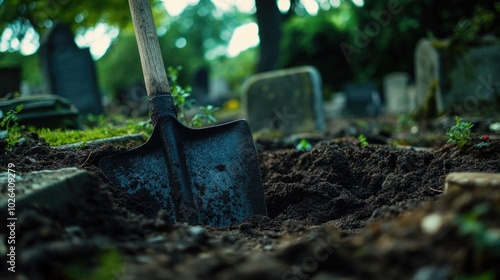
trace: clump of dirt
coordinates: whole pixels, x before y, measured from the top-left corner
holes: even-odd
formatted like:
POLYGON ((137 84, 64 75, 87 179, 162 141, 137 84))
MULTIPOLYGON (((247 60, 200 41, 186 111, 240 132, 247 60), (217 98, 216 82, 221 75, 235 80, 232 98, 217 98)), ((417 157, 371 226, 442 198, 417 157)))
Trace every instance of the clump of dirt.
MULTIPOLYGON (((370 145, 362 149, 353 138, 322 141, 308 152, 284 148, 275 143, 272 149, 260 152, 260 168, 269 217, 252 217, 243 223, 225 229, 174 223, 161 211, 155 216, 145 216, 152 206, 141 197, 131 196, 124 190, 110 185, 98 167, 100 158, 128 149, 107 145, 76 150, 60 150, 51 148, 35 135, 0 156, 0 165, 3 169, 10 162, 15 163, 17 172, 74 167, 88 170, 92 175, 84 196, 70 205, 66 216, 38 207, 19 210, 18 244, 19 272, 31 279, 92 279, 100 275, 114 280, 118 276, 151 279, 181 278, 188 279, 277 279, 324 279, 343 276, 347 279, 408 279, 420 274, 423 280, 484 273, 498 261, 500 248, 497 243, 477 244, 479 232, 464 231, 470 220, 492 238, 498 234, 500 215, 500 190, 480 190, 470 193, 443 195, 444 178, 447 173, 466 171, 500 173, 498 140, 492 141, 489 150, 478 150, 472 145, 463 149, 448 145, 434 151, 418 151, 382 145, 370 145), (421 225, 427 219, 438 221, 437 229, 433 230, 421 225), (113 262, 106 261, 104 256, 120 256, 113 262)), ((5 255, 2 251, 1 279, 10 279, 15 276, 6 271, 5 255)), ((500 276, 498 269, 490 272, 500 276)))

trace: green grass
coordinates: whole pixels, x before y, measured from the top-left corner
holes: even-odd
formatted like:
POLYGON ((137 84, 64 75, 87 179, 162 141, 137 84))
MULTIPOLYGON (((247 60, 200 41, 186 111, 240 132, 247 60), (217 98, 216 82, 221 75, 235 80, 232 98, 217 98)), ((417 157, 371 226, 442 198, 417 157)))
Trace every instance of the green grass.
POLYGON ((111 127, 112 126, 104 127, 89 128, 84 130, 67 130, 59 129, 53 130, 45 128, 36 131, 40 138, 44 138, 47 143, 51 146, 56 146, 81 142, 86 142, 94 140, 139 133, 149 136, 152 131, 151 123, 146 122, 141 123, 131 123, 125 126, 111 127))

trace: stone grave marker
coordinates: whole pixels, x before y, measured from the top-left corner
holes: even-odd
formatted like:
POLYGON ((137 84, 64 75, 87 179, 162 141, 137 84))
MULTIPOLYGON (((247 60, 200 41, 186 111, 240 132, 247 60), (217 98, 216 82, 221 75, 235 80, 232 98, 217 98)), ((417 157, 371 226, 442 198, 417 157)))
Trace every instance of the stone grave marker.
POLYGON ((262 73, 254 75, 246 82, 243 88, 243 113, 249 124, 252 132, 263 131, 280 131, 286 134, 305 133, 325 130, 325 123, 322 105, 322 90, 321 77, 317 69, 311 66, 302 66, 298 67, 262 73))
POLYGON ((415 64, 416 86, 416 93, 415 100, 417 109, 424 105, 427 95, 430 93, 433 83, 437 83, 437 88, 435 94, 435 104, 438 111, 442 111, 443 109, 441 87, 440 85, 441 81, 440 73, 441 69, 439 53, 434 47, 431 41, 427 39, 421 39, 417 44, 415 54, 415 64))
POLYGON ((57 95, 64 97, 74 104, 83 115, 90 114, 103 114, 103 107, 99 90, 94 62, 92 59, 88 48, 81 49, 75 44, 73 36, 69 28, 61 24, 56 24, 42 39, 40 50, 42 68, 45 81, 51 93, 57 95))
POLYGON ((349 116, 358 117, 375 116, 379 115, 382 109, 382 105, 379 94, 373 86, 373 85, 368 83, 364 84, 349 83, 345 85, 343 90, 345 93, 346 99, 345 114, 349 116))
POLYGON ((446 82, 444 86, 443 102, 446 109, 452 109, 458 113, 463 114, 470 114, 478 110, 500 110, 500 41, 496 39, 480 39, 478 44, 470 47, 466 47, 464 53, 452 58, 451 63, 445 64, 452 66, 448 68, 449 77, 442 77, 446 82), (449 88, 445 87, 448 84, 449 88))
POLYGON ((20 91, 21 81, 21 69, 16 67, 9 67, 7 68, 0 68, 0 98, 4 97, 8 94, 10 93, 19 92, 20 91))
POLYGON ((17 115, 17 121, 21 124, 27 126, 33 126, 41 128, 65 128, 76 129, 81 128, 78 115, 78 110, 64 98, 58 96, 45 94, 47 95, 40 95, 28 96, 12 99, 4 100, 0 100, 0 109, 4 112, 14 109, 19 105, 23 105, 23 109, 17 115))
POLYGON ((495 110, 500 109, 500 42, 497 38, 480 38, 472 44, 458 46, 461 52, 450 52, 449 41, 432 42, 427 39, 421 39, 417 45, 415 56, 415 67, 417 89, 416 100, 418 106, 423 104, 433 83, 437 83, 435 100, 438 111, 453 111, 458 114, 470 114, 484 109, 495 110))
MULTIPOLYGON (((69 206, 71 202, 80 201, 85 198, 85 186, 91 179, 87 171, 75 168, 63 168, 65 169, 35 171, 29 173, 17 174, 15 178, 15 202, 16 210, 21 211, 24 209, 32 207, 36 205, 51 209, 60 215, 69 218, 69 206)), ((0 217, 6 221, 9 205, 9 193, 7 192, 8 186, 7 182, 10 177, 8 172, 2 172, 0 175, 0 188, 7 191, 0 193, 0 217)))
POLYGON ((409 92, 408 87, 409 82, 410 78, 408 74, 403 72, 394 72, 385 76, 383 81, 384 87, 384 95, 386 107, 386 113, 395 115, 402 114, 407 114, 411 112, 412 106, 412 97, 409 92))

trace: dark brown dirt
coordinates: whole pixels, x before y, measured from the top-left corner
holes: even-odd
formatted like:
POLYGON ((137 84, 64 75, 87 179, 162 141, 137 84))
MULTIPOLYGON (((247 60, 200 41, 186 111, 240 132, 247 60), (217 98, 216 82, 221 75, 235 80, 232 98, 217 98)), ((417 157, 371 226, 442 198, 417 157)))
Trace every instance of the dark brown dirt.
MULTIPOLYGON (((500 263, 500 190, 479 190, 468 193, 442 195, 445 175, 451 172, 466 171, 500 173, 500 143, 493 139, 487 151, 475 148, 473 143, 461 150, 450 144, 429 152, 397 148, 387 145, 370 145, 362 149, 353 138, 322 141, 309 152, 287 149, 271 141, 259 141, 261 170, 269 216, 252 218, 242 224, 226 229, 172 223, 161 210, 155 217, 143 216, 153 208, 146 197, 130 196, 125 192, 108 184, 97 165, 102 157, 127 149, 106 145, 96 148, 84 148, 78 151, 52 149, 33 135, 27 141, 0 156, 0 167, 5 168, 9 162, 15 163, 17 172, 74 167, 85 169, 93 174, 84 197, 72 203, 64 216, 49 210, 35 207, 18 211, 17 245, 18 269, 16 276, 23 274, 29 279, 311 279, 409 279, 451 279, 459 275, 480 275, 488 272, 492 278, 500 277, 500 270, 496 264, 500 263), (438 230, 429 234, 420 224, 431 214, 441 222, 438 230), (265 149, 272 142, 272 149, 265 149)), ((0 279, 15 279, 15 275, 6 270, 5 254, 2 254, 0 279)))

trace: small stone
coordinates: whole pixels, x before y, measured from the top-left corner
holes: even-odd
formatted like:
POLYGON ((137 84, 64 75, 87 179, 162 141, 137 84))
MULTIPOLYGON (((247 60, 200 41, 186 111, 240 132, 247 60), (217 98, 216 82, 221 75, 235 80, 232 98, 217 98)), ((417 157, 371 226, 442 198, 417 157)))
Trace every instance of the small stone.
POLYGON ((191 226, 189 229, 190 233, 194 235, 195 236, 203 235, 205 232, 204 228, 200 226, 191 226))
POLYGON ((154 236, 147 239, 147 242, 150 243, 158 243, 162 242, 166 240, 164 236, 160 235, 156 235, 158 236, 154 236))
POLYGON ((30 157, 26 157, 25 159, 25 163, 36 163, 37 162, 34 158, 30 157))
POLYGON ((443 216, 439 214, 435 213, 433 213, 423 218, 421 222, 421 227, 423 231, 429 234, 434 234, 438 232, 441 227, 443 223, 443 216))
POLYGON ((446 266, 428 266, 420 268, 417 272, 416 272, 412 278, 412 280, 422 280, 441 279, 447 279, 450 273, 450 267, 446 266))
POLYGON ((153 262, 153 260, 150 256, 144 255, 139 255, 141 256, 137 256, 136 259, 137 262, 145 264, 148 264, 153 262))
POLYGON ((445 180, 445 193, 448 193, 458 191, 464 191, 471 190, 475 188, 500 188, 500 174, 488 173, 474 173, 465 172, 461 173, 452 173, 448 174, 445 180))

